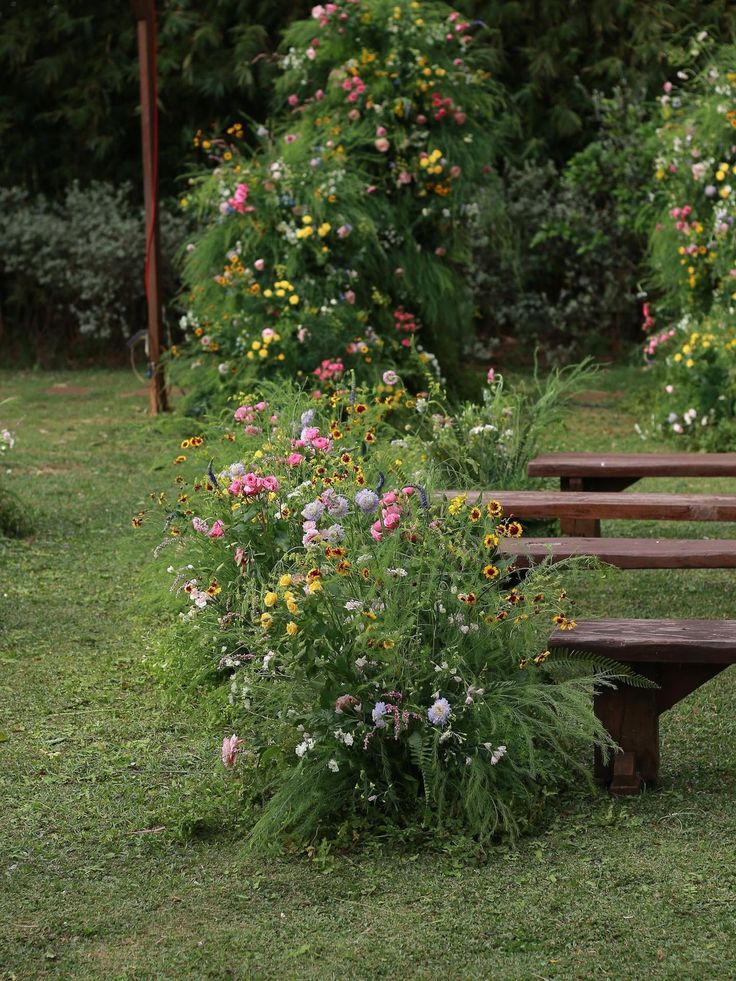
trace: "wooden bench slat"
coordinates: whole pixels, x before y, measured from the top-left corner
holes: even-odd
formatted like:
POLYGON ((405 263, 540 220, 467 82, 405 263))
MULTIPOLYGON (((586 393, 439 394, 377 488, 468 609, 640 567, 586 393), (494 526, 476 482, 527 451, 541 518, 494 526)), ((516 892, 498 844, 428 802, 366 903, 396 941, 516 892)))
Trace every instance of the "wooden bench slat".
POLYGON ((705 477, 736 476, 736 453, 615 453, 609 454, 587 453, 552 453, 540 455, 528 463, 528 475, 538 477, 591 477, 595 478, 630 477, 637 479, 654 476, 700 476, 705 477))
POLYGON ((449 490, 440 493, 448 499, 465 492, 468 503, 484 503, 496 499, 503 506, 504 516, 522 518, 586 518, 652 520, 736 521, 736 496, 658 493, 565 492, 547 491, 512 491, 462 492, 449 490))
POLYGON ((615 660, 640 662, 729 664, 736 663, 736 620, 680 620, 662 619, 644 620, 604 619, 579 622, 572 631, 555 630, 549 638, 550 650, 563 648, 608 656, 615 660))
POLYGON ((624 569, 736 568, 736 540, 694 540, 627 538, 529 538, 501 540, 499 552, 505 557, 514 559, 519 567, 541 562, 551 552, 553 562, 576 556, 593 556, 608 564, 624 569))

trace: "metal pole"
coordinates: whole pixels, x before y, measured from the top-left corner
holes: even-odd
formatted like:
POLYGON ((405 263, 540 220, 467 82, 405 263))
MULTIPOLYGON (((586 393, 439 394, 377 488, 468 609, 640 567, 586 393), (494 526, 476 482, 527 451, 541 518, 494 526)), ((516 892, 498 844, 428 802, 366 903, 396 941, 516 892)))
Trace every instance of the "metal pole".
POLYGON ((165 378, 160 364, 162 311, 160 285, 160 273, 161 265, 158 204, 158 136, 156 70, 155 0, 133 0, 133 9, 137 24, 138 51, 140 71, 140 97, 144 196, 146 223, 146 247, 145 280, 147 304, 149 376, 149 408, 152 415, 168 410, 165 378))

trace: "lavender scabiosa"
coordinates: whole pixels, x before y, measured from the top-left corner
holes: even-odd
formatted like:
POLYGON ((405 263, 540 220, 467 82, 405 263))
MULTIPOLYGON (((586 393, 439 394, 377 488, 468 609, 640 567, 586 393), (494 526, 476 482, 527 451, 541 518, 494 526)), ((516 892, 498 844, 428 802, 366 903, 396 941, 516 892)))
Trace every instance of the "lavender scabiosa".
POLYGON ((365 514, 373 513, 378 508, 379 502, 379 498, 377 493, 369 489, 362 489, 356 493, 354 500, 358 508, 365 514))
POLYGON ((443 727, 447 722, 451 713, 451 707, 449 701, 445 698, 438 698, 428 710, 428 718, 431 723, 436 726, 443 727))

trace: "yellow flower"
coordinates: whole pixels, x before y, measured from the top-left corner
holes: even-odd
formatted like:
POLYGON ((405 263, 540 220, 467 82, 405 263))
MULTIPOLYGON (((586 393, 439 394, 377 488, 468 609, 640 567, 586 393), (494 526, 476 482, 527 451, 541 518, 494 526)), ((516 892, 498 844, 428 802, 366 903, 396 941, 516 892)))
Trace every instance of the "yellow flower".
POLYGON ((297 305, 299 302, 299 296, 296 294, 292 294, 289 298, 289 303, 293 306, 297 305))
POLYGON ((273 621, 273 617, 268 613, 262 613, 260 619, 260 625, 264 630, 268 630, 272 625, 273 621))
POLYGON ((448 513, 452 515, 457 514, 463 507, 467 496, 463 494, 453 498, 450 503, 448 509, 448 513))
POLYGON ((321 582, 317 579, 310 582, 308 587, 310 594, 314 594, 322 590, 321 582))
POLYGON ((290 621, 286 627, 286 631, 288 635, 293 637, 297 634, 299 629, 297 625, 294 621, 290 621))
POLYGON ((297 613, 299 609, 297 603, 293 599, 289 599, 286 603, 288 611, 293 614, 297 613))
POLYGON ((264 601, 264 605, 268 608, 275 606, 278 601, 278 595, 274 592, 270 591, 265 594, 264 601))
POLYGON ((283 588, 290 586, 293 582, 292 578, 290 574, 285 574, 280 577, 279 582, 279 586, 283 588))

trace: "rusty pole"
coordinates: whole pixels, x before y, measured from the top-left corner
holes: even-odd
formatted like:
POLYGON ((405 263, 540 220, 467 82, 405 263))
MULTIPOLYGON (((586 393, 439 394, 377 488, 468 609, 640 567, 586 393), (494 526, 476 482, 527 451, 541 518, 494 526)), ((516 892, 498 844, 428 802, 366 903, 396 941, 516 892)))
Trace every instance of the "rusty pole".
POLYGON ((148 332, 149 408, 152 415, 168 410, 167 395, 163 370, 160 363, 162 311, 160 284, 161 257, 160 248, 158 196, 158 121, 157 117, 155 0, 132 0, 133 11, 137 22, 137 34, 140 75, 140 97, 143 175, 146 230, 145 282, 147 303, 148 332))

